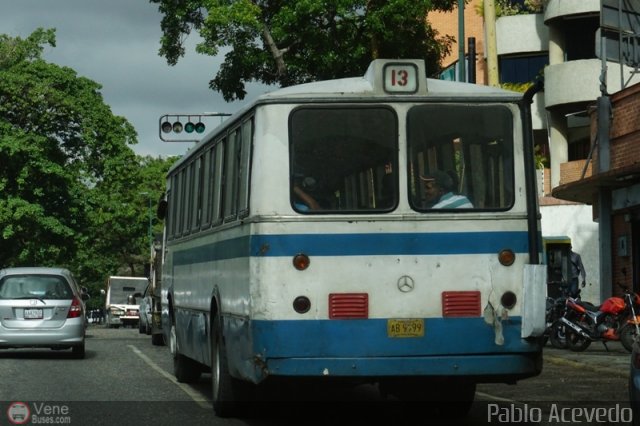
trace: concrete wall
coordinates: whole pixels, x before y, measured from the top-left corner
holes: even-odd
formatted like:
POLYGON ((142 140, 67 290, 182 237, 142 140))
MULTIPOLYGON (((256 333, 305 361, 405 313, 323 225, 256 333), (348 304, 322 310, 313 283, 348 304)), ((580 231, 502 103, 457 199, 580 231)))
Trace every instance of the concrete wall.
POLYGON ((574 251, 580 254, 586 271, 587 285, 582 291, 582 299, 596 304, 600 303, 599 259, 598 226, 592 219, 592 209, 590 205, 574 204, 570 205, 563 205, 541 206, 542 222, 542 237, 566 236, 571 239, 574 251))

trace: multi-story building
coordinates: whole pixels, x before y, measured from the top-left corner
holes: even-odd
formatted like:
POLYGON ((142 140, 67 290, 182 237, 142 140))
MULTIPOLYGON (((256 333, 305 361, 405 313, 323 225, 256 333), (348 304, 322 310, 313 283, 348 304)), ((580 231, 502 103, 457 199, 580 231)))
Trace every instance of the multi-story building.
MULTIPOLYGON (((600 290, 600 271, 599 230, 591 211, 591 200, 566 197, 560 198, 551 196, 554 188, 591 175, 592 165, 588 160, 592 152, 589 108, 605 89, 607 93, 614 93, 640 79, 640 73, 631 73, 632 69, 614 61, 603 61, 597 56, 598 51, 606 51, 598 36, 601 23, 601 0, 549 0, 541 1, 509 0, 496 0, 498 15, 495 28, 499 77, 500 84, 509 83, 513 85, 530 82, 544 75, 545 91, 536 95, 532 108, 534 136, 539 153, 544 154, 545 166, 540 200, 543 236, 565 236, 571 239, 574 249, 582 254, 590 285, 582 295, 594 302, 608 292, 600 290)), ((487 80, 485 27, 482 12, 483 0, 472 0, 465 5, 465 37, 474 36, 476 40, 476 55, 477 84, 484 84, 487 80)), ((442 34, 458 37, 458 12, 430 14, 428 18, 431 25, 442 34)), ((458 77, 450 69, 455 68, 459 57, 457 44, 442 64, 446 69, 441 78, 458 77)))

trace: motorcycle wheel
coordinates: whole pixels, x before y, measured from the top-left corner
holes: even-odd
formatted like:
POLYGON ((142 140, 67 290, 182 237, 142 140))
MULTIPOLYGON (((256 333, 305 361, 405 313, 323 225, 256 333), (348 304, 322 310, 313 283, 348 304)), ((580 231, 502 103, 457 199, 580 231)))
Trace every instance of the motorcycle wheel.
POLYGON ((570 329, 567 329, 566 338, 567 345, 570 350, 576 352, 581 352, 585 350, 589 347, 591 343, 590 339, 584 337, 570 329))
POLYGON ((623 346, 628 352, 632 352, 632 346, 637 334, 635 325, 631 324, 625 324, 619 332, 619 337, 621 342, 623 346))
POLYGON ((549 341, 553 347, 559 349, 563 349, 567 348, 567 345, 565 333, 565 329, 564 325, 558 322, 556 322, 550 326, 549 331, 549 341))

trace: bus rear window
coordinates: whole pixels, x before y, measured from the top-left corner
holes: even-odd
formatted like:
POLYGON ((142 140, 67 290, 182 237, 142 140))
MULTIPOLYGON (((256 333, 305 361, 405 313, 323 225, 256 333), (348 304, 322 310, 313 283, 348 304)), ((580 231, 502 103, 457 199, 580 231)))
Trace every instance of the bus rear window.
POLYGON ((514 201, 513 126, 513 115, 507 107, 498 105, 472 105, 436 104, 415 106, 409 111, 407 119, 408 145, 408 168, 410 201, 413 208, 419 211, 444 211, 506 210, 511 207, 514 201))
POLYGON ((383 212, 392 210, 398 203, 397 151, 397 118, 393 110, 383 107, 303 107, 295 110, 290 117, 291 198, 292 208, 301 213, 324 213, 383 212))

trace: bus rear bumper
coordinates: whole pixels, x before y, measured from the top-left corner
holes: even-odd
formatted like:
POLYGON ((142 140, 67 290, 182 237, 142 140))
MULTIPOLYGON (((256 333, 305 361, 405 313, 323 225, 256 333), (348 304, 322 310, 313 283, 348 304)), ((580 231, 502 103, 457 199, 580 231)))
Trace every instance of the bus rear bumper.
POLYGON ((538 375, 542 369, 542 352, 507 354, 463 355, 412 357, 349 358, 302 358, 270 359, 266 361, 264 372, 270 376, 347 377, 393 377, 406 376, 463 377, 478 382, 511 382, 538 375))

